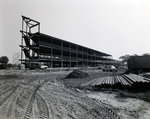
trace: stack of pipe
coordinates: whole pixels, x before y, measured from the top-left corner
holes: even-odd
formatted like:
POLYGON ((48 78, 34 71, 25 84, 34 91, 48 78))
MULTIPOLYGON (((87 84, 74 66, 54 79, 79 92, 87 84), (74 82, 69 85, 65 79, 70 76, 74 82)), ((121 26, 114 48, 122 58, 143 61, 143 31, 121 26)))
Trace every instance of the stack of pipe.
POLYGON ((150 79, 134 74, 122 74, 124 75, 116 76, 118 75, 114 76, 110 76, 99 78, 97 78, 81 85, 82 86, 90 86, 95 87, 93 86, 106 87, 135 87, 135 86, 137 87, 141 85, 141 86, 146 85, 150 83, 150 79))

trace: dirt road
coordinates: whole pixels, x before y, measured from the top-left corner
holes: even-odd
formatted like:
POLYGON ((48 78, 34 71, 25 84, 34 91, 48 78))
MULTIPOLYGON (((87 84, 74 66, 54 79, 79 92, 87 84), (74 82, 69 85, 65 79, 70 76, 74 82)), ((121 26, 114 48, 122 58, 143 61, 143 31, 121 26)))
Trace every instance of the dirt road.
POLYGON ((0 119, 97 119, 113 119, 118 118, 117 114, 107 105, 105 105, 101 102, 90 98, 82 93, 79 89, 74 89, 76 88, 70 89, 66 88, 62 82, 56 78, 64 76, 66 72, 64 74, 52 73, 51 74, 47 73, 21 72, 8 72, 10 71, 2 72, 1 70, 0 95, 0 119))
MULTIPOLYGON (((129 93, 125 91, 124 92, 120 90, 114 91, 104 89, 100 91, 95 91, 84 89, 78 88, 79 85, 94 78, 102 76, 110 75, 111 74, 100 72, 99 70, 93 71, 87 71, 90 75, 90 77, 83 79, 61 79, 70 73, 69 71, 59 72, 30 71, 26 70, 0 70, 0 119, 119 119, 117 118, 124 119, 150 119, 150 102, 135 97, 140 97, 143 93, 129 93), (134 98, 129 98, 135 94, 134 98)), ((147 92, 148 95, 144 94, 146 98, 149 94, 149 92, 147 92)))

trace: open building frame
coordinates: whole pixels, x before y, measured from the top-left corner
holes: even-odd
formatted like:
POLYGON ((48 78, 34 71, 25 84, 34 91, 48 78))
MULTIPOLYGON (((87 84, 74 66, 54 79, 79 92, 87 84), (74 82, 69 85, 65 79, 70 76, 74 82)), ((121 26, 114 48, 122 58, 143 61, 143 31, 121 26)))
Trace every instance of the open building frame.
POLYGON ((22 33, 21 46, 20 44, 21 50, 21 64, 42 64, 47 65, 47 66, 52 68, 59 67, 78 67, 87 66, 94 67, 105 64, 111 64, 115 62, 116 61, 112 59, 112 55, 105 53, 89 48, 70 42, 51 36, 41 33, 40 32, 40 22, 34 20, 24 16, 22 16, 22 30, 19 31, 22 33))

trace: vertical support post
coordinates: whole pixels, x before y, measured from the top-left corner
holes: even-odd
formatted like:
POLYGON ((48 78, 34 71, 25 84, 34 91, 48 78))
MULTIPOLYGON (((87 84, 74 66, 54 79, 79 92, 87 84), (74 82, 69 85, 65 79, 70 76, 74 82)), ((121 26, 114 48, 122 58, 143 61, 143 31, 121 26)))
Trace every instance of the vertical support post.
MULTIPOLYGON (((23 55, 22 46, 21 49, 21 65, 22 63, 23 55)), ((23 35, 22 33, 21 44, 23 47, 23 35)), ((23 18, 22 20, 22 32, 23 30, 23 18)))
POLYGON ((87 66, 89 66, 89 57, 88 48, 87 51, 87 66))
MULTIPOLYGON (((52 59, 53 55, 52 57, 53 53, 53 48, 51 46, 51 69, 53 66, 53 57, 52 59)), ((51 41, 52 45, 53 43, 53 38, 51 41)))
MULTIPOLYGON (((28 31, 27 30, 27 22, 25 28, 26 34, 25 32, 27 38, 28 35, 27 34, 28 31)), ((29 58, 30 56, 30 47, 29 49, 29 58)), ((30 40, 29 43, 30 45, 30 40)), ((30 58, 29 61, 30 63, 30 58)), ((27 58, 26 57, 26 59, 27 59, 27 58)))
POLYGON ((70 69, 71 67, 71 43, 69 43, 70 53, 70 59, 69 57, 70 61, 69 60, 70 63, 70 69))
POLYGON ((38 56, 38 60, 39 62, 40 54, 40 35, 38 35, 38 46, 39 48, 37 56, 38 54, 37 58, 38 56))
POLYGON ((40 34, 40 23, 38 26, 38 31, 40 34))
POLYGON ((83 65, 83 47, 81 47, 82 49, 82 67, 83 65))
POLYGON ((88 49, 86 47, 86 66, 88 66, 88 49))
POLYGON ((63 69, 63 41, 61 41, 61 66, 63 69))
POLYGON ((95 54, 96 52, 94 50, 94 67, 96 67, 96 58, 95 54))
POLYGON ((78 68, 78 46, 76 44, 76 65, 78 68))
POLYGON ((93 65, 92 58, 92 49, 91 52, 91 67, 93 65))
MULTIPOLYGON (((40 52, 40 34, 38 37, 38 46, 39 48, 37 56, 38 54, 37 58, 38 56, 38 61, 39 61, 41 60, 39 60, 40 52)), ((38 29, 39 34, 40 32, 40 24, 39 22, 38 29)), ((41 62, 40 62, 40 66, 41 64, 41 62)))

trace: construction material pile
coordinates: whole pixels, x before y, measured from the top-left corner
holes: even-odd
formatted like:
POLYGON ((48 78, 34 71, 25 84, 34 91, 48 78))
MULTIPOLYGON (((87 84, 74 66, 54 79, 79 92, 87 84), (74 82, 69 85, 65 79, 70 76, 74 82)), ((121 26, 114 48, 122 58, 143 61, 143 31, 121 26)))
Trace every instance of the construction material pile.
POLYGON ((73 70, 70 74, 65 77, 66 78, 85 78, 89 76, 88 73, 83 72, 79 70, 73 70))
POLYGON ((135 74, 122 74, 124 75, 116 76, 110 76, 99 78, 97 78, 81 85, 82 86, 90 86, 95 87, 93 86, 104 87, 109 87, 124 88, 140 88, 140 87, 144 88, 148 87, 148 86, 150 83, 150 79, 148 78, 143 77, 135 74))

